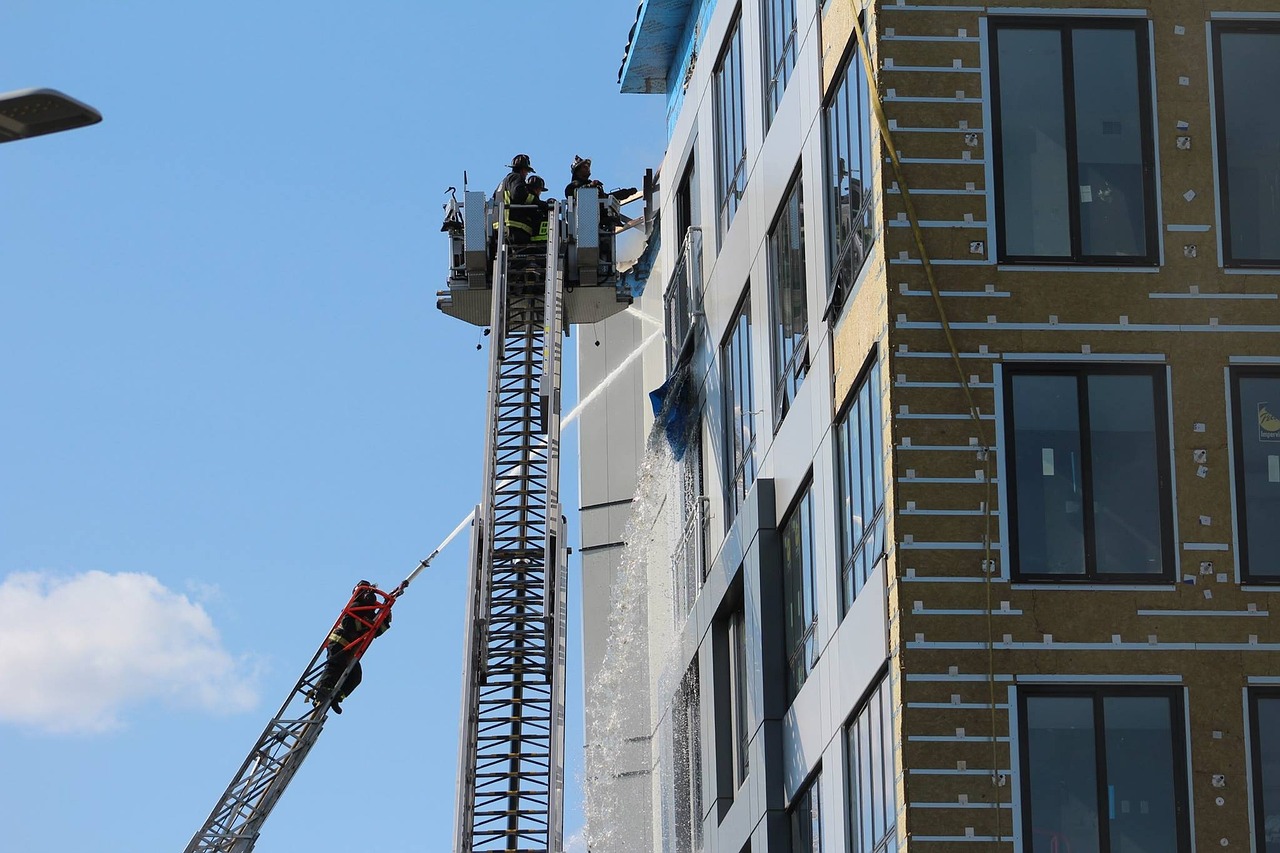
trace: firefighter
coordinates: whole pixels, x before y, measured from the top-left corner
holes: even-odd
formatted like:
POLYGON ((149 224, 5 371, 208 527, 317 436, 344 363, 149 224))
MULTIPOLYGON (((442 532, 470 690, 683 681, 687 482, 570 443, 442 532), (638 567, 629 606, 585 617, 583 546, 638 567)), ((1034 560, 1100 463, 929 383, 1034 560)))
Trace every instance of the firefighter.
MULTIPOLYGON (((375 591, 375 585, 366 580, 360 580, 353 589, 353 601, 347 611, 326 641, 327 661, 325 670, 312 697, 314 703, 318 703, 319 698, 332 691, 330 707, 337 715, 342 713, 341 703, 352 693, 362 680, 361 663, 356 659, 345 679, 338 685, 338 680, 356 654, 357 648, 351 645, 370 631, 368 623, 372 623, 380 612, 378 608, 379 600, 375 591)), ((388 613, 385 619, 377 628, 374 637, 381 636, 390 626, 392 614, 388 613)))
MULTIPOLYGON (((547 188, 544 179, 535 174, 530 174, 526 179, 522 188, 513 196, 516 207, 512 212, 512 226, 518 230, 522 236, 527 235, 528 242, 546 242, 548 238, 548 216, 551 204, 540 197, 547 188)), ((519 242, 519 238, 515 238, 511 242, 519 242)), ((513 235, 517 232, 513 230, 508 233, 513 235)))
POLYGON ((528 175, 537 172, 532 168, 530 156, 522 153, 514 156, 509 166, 510 172, 499 184, 494 193, 494 199, 495 203, 501 200, 511 203, 508 196, 524 183, 528 175))
MULTIPOLYGON (((511 171, 494 192, 493 202, 496 206, 499 201, 506 206, 507 242, 523 245, 532 241, 536 228, 530 228, 528 215, 523 211, 514 208, 521 205, 530 204, 529 179, 536 175, 527 154, 518 154, 511 159, 511 171)), ((490 257, 498 251, 498 241, 494 240, 489 249, 490 257)), ((493 223, 494 237, 497 237, 498 223, 493 223)))
POLYGON ((565 186, 565 198, 571 200, 575 198, 577 190, 583 188, 595 188, 604 194, 603 185, 600 181, 591 178, 591 159, 575 155, 571 165, 571 181, 565 186))

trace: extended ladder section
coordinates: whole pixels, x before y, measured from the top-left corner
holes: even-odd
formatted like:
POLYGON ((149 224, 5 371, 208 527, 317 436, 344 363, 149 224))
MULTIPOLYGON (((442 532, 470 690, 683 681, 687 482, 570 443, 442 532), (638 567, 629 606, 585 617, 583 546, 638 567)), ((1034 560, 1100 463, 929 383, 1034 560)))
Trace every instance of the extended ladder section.
POLYGON ((564 646, 565 536, 558 495, 560 399, 563 316, 558 205, 552 205, 548 241, 521 245, 508 244, 499 233, 494 265, 484 490, 473 530, 473 559, 469 583, 470 613, 461 720, 459 780, 455 848, 459 851, 560 851, 561 845, 560 805, 563 787, 564 646))
MULTIPOLYGON (((320 689, 328 664, 326 636, 278 712, 271 720, 208 818, 185 849, 185 853, 250 853, 269 814, 319 736, 327 718, 333 691, 320 689)), ((363 633, 346 647, 351 656, 341 673, 328 681, 339 685, 362 656, 390 615, 397 591, 389 594, 370 587, 361 587, 372 591, 377 601, 373 604, 359 604, 355 593, 335 622, 331 634, 348 618, 364 628, 363 633)))

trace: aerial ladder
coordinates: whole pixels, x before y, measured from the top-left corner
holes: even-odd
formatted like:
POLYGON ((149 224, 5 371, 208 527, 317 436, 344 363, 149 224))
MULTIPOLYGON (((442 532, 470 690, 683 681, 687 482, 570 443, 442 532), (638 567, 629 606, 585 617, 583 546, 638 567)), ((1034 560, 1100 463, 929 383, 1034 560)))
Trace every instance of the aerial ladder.
POLYGON ((571 324, 598 322, 627 308, 633 297, 617 274, 614 224, 622 221, 617 200, 586 187, 565 205, 553 201, 546 208, 546 240, 520 245, 507 242, 503 201, 488 202, 483 193, 464 191, 463 203, 451 202, 445 224, 451 242, 451 275, 436 304, 444 313, 490 330, 491 337, 482 500, 466 521, 392 591, 359 586, 184 853, 252 853, 266 819, 324 729, 336 685, 341 685, 391 616, 392 606, 469 520, 471 533, 454 853, 561 853, 563 842, 567 541, 559 497, 562 340, 571 324), (350 656, 338 677, 325 680, 331 637, 347 619, 364 628, 343 650, 350 656))
POLYGON ((617 276, 614 224, 622 221, 616 200, 586 187, 565 205, 549 203, 545 242, 511 243, 506 238, 504 203, 489 205, 482 193, 465 192, 462 205, 446 223, 451 243, 451 276, 437 304, 444 313, 489 329, 491 338, 482 501, 474 511, 468 591, 454 852, 559 853, 563 846, 563 817, 567 561, 566 531, 559 498, 562 341, 570 324, 597 322, 628 307, 633 297, 617 276))

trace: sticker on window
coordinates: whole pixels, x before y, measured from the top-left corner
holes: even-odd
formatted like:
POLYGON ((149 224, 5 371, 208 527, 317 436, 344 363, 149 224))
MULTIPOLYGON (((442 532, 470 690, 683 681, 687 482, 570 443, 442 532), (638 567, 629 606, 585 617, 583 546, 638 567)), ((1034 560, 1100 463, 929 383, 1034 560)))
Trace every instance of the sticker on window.
POLYGON ((1275 442, 1280 440, 1280 419, 1270 412, 1268 402, 1260 402, 1257 406, 1257 415, 1260 441, 1275 442))

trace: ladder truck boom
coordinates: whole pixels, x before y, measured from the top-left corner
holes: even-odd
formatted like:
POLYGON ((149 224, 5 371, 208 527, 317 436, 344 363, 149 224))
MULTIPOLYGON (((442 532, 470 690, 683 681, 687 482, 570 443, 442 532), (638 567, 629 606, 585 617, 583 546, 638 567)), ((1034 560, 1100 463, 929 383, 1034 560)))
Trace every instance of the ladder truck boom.
POLYGON ((455 852, 558 853, 562 850, 563 764, 566 645, 567 539, 559 501, 562 341, 570 324, 597 322, 625 309, 633 300, 615 271, 614 224, 622 220, 615 200, 585 187, 565 206, 553 201, 546 210, 547 240, 517 245, 506 242, 505 208, 472 191, 446 221, 453 253, 448 290, 439 292, 438 306, 445 314, 492 329, 487 398, 488 411, 482 501, 454 532, 391 592, 360 585, 184 853, 251 853, 267 818, 324 728, 333 695, 389 620, 394 603, 468 521, 472 526, 468 588, 455 840, 455 852), (328 644, 348 618, 364 628, 343 650, 351 654, 340 674, 329 672, 328 644), (360 603, 361 589, 373 592, 374 603, 360 603))
POLYGON ((616 201, 585 187, 565 206, 553 201, 547 211, 547 241, 509 242, 506 237, 507 210, 503 204, 488 205, 482 193, 465 193, 461 220, 445 220, 451 239, 452 274, 438 304, 443 312, 491 330, 482 501, 474 511, 468 589, 454 853, 560 853, 563 847, 563 774, 567 541, 559 497, 562 341, 569 324, 599 321, 628 307, 631 292, 619 286, 614 259, 614 223, 622 221, 616 201))
POLYGON ((411 581, 438 554, 439 548, 391 593, 369 586, 358 586, 281 706, 265 728, 201 829, 192 838, 184 853, 251 853, 264 823, 319 736, 325 724, 336 684, 340 686, 391 617, 391 607, 411 581), (343 623, 358 626, 360 633, 343 648, 351 656, 329 688, 323 686, 328 665, 327 645, 343 623))

